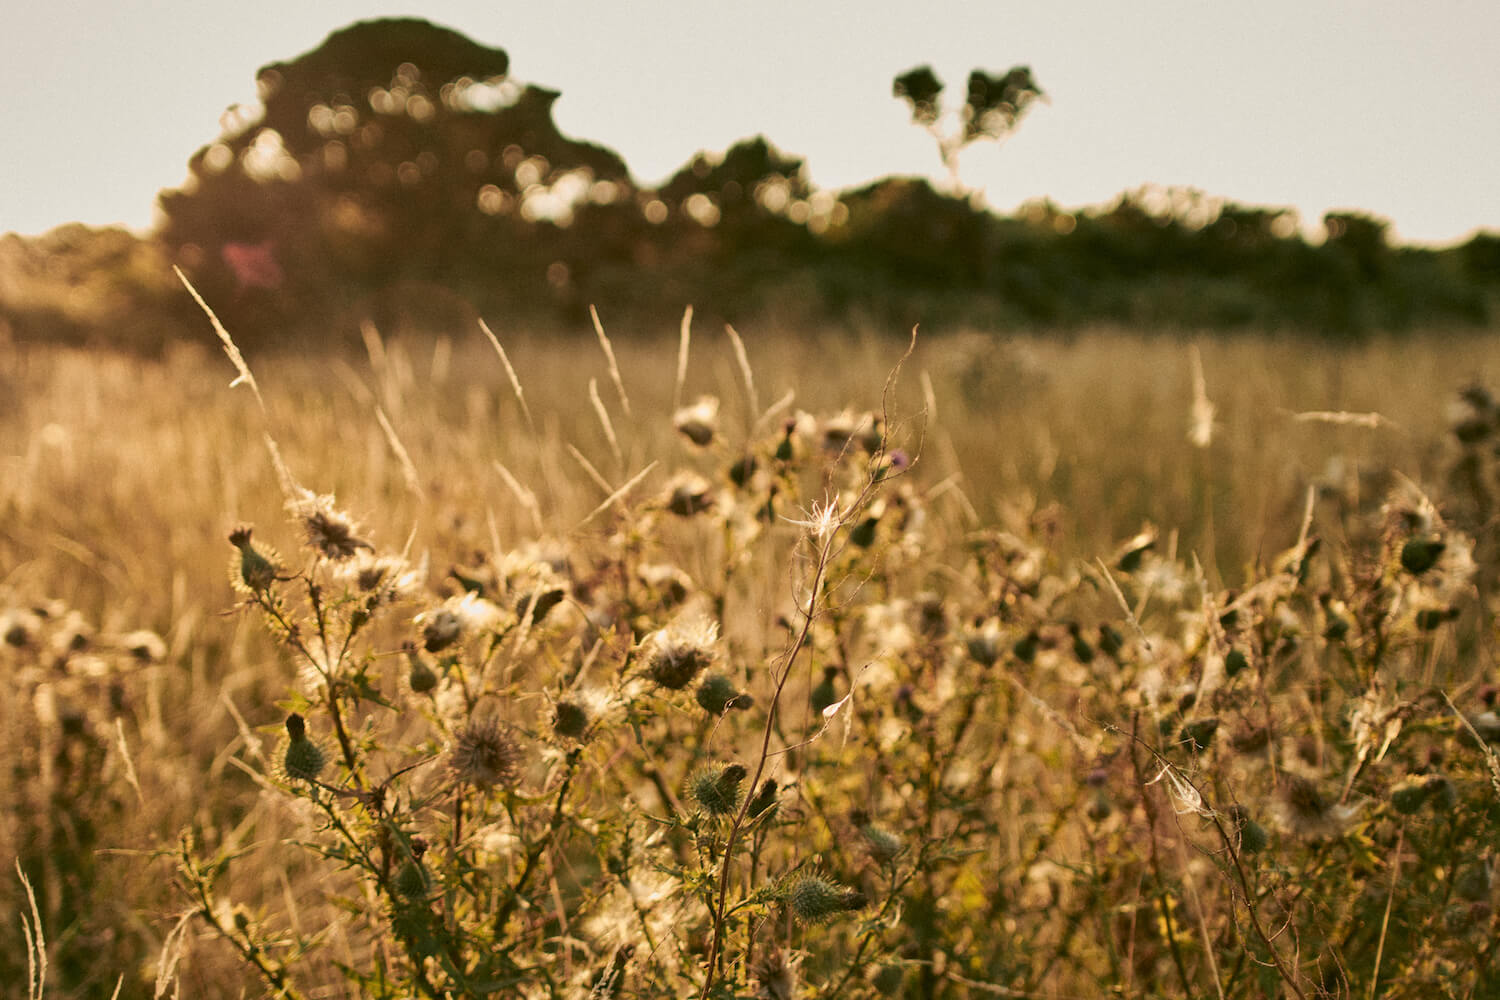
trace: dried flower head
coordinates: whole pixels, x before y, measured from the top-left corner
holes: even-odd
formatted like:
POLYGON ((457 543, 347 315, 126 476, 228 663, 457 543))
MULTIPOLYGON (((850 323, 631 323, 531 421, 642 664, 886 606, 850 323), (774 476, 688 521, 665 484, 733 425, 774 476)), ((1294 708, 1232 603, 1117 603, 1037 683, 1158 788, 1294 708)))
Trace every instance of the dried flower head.
POLYGON ((495 625, 503 613, 493 603, 472 592, 467 592, 459 597, 451 598, 438 607, 418 615, 414 621, 421 629, 424 648, 430 652, 438 652, 454 644, 465 634, 484 630, 495 625))
POLYGON ((450 751, 449 769, 456 780, 483 788, 516 786, 520 776, 521 750, 511 734, 495 719, 472 720, 459 732, 450 751))
POLYGON ((711 509, 714 503, 713 486, 700 475, 690 472, 682 472, 670 479, 665 492, 664 505, 669 512, 682 517, 690 517, 711 509))
POLYGON ((716 397, 706 395, 699 398, 696 403, 678 409, 672 418, 675 429, 696 446, 705 447, 711 444, 717 433, 720 402, 716 397))
POLYGON ((362 550, 371 550, 374 546, 358 536, 358 528, 345 512, 337 509, 333 495, 318 495, 303 489, 298 496, 287 503, 287 510, 301 523, 308 545, 324 557, 338 561, 351 558, 362 550))
POLYGON ((580 738, 586 731, 590 720, 586 707, 577 700, 560 700, 554 704, 553 720, 554 730, 558 735, 573 739, 580 738))
POLYGON ((718 625, 706 619, 679 619, 648 637, 645 644, 648 650, 646 656, 647 674, 658 686, 672 690, 681 690, 717 659, 718 625))
POLYGON ((121 636, 117 642, 118 647, 137 660, 146 663, 160 662, 167 654, 166 642, 155 632, 148 630, 136 630, 121 636))

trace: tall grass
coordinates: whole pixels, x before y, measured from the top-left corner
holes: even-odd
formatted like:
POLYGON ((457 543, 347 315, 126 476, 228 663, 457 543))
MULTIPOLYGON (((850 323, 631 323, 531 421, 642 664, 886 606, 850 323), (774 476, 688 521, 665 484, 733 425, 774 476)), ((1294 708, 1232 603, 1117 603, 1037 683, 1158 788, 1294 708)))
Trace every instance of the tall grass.
MULTIPOLYGON (((152 361, 14 345, 0 349, 0 511, 8 684, 0 725, 16 779, 0 832, 35 888, 53 995, 150 996, 166 955, 180 994, 393 995, 912 995, 1481 995, 1489 987, 1491 757, 1447 703, 1480 720, 1489 668, 1487 453, 1448 434, 1454 391, 1500 375, 1500 351, 1482 339, 1382 341, 1356 349, 1252 338, 1196 345, 1113 332, 1072 339, 958 337, 921 342, 894 381, 899 342, 697 331, 683 367, 684 339, 610 343, 601 328, 575 335, 463 332, 433 343, 384 342, 372 328, 358 358, 251 357, 264 411, 207 342, 152 361), (672 414, 701 394, 719 400, 702 447, 672 414), (243 547, 278 556, 275 578, 246 583, 243 547), (1195 395, 1214 405, 1206 448, 1188 440, 1195 395), (311 775, 284 760, 303 740, 328 757, 311 775), (373 590, 344 570, 374 557, 390 560, 373 590), (255 526, 239 553, 225 539, 243 521, 255 526), (461 627, 451 644, 434 631, 448 612, 461 627), (1412 541, 1437 551, 1421 572, 1412 541)), ((24 983, 26 955, 3 950, 0 981, 24 983)))

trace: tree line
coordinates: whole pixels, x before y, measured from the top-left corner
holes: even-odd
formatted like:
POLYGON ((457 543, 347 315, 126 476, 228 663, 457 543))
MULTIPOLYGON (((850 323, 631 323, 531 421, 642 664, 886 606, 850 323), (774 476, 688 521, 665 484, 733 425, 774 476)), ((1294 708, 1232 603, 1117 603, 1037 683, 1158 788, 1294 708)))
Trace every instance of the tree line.
POLYGON ((72 273, 103 287, 98 308, 129 312, 126 336, 147 338, 189 318, 167 268, 179 265, 245 340, 307 339, 350 330, 365 316, 394 325, 443 325, 470 313, 571 324, 595 303, 628 326, 671 322, 689 302, 708 317, 828 325, 1012 328, 1111 324, 1173 328, 1276 328, 1339 336, 1415 327, 1487 324, 1500 304, 1500 234, 1482 233, 1463 245, 1441 250, 1397 246, 1382 219, 1355 213, 1329 214, 1322 242, 1308 241, 1291 210, 1226 203, 1191 191, 1144 189, 1081 212, 1038 201, 1009 217, 990 212, 962 186, 958 155, 973 142, 1005 139, 1046 96, 1028 68, 970 74, 960 107, 944 110, 942 81, 925 65, 896 76, 892 90, 934 139, 950 182, 896 176, 840 193, 815 188, 803 161, 757 136, 719 153, 701 153, 658 188, 638 186, 615 151, 562 135, 552 120, 557 92, 511 79, 507 54, 423 20, 367 21, 336 32, 310 53, 261 68, 257 81, 263 110, 228 114, 223 134, 190 157, 188 183, 159 195, 162 223, 144 244, 70 228, 30 245, 12 236, 0 242, 0 321, 22 334, 99 338, 95 314, 79 308, 76 290, 61 305, 14 276, 72 273))

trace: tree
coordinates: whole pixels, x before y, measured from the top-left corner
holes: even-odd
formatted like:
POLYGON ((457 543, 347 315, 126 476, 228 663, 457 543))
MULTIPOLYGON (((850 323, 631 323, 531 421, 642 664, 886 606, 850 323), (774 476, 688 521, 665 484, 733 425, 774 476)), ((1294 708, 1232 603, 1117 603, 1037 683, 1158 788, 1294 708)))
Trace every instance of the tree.
POLYGON ((193 155, 189 184, 159 196, 165 219, 161 237, 207 294, 251 321, 321 313, 351 297, 374 294, 403 281, 439 281, 456 288, 494 288, 497 272, 507 276, 506 288, 545 295, 563 230, 582 204, 629 199, 634 190, 623 160, 611 150, 562 136, 551 118, 558 92, 511 81, 507 54, 420 19, 366 21, 333 33, 319 47, 291 61, 268 64, 256 74, 264 110, 231 115, 225 134, 193 155))
POLYGON ((978 140, 1001 141, 1014 131, 1022 118, 1038 99, 1046 99, 1028 66, 1017 66, 997 76, 975 68, 969 75, 965 102, 956 112, 956 123, 945 125, 940 100, 944 85, 929 65, 922 65, 899 75, 893 80, 893 95, 907 102, 911 109, 913 123, 922 126, 935 138, 940 157, 956 188, 960 188, 957 160, 962 150, 978 140))

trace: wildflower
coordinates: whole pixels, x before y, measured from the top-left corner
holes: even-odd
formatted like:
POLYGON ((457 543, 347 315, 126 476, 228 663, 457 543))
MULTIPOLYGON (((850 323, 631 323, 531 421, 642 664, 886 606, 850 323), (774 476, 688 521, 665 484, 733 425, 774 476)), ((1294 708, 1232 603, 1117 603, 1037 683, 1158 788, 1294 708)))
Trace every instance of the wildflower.
POLYGON ((681 604, 693 590, 692 579, 678 567, 668 564, 642 564, 636 568, 636 575, 658 598, 663 605, 681 604))
POLYGON ((689 791, 693 799, 710 815, 727 815, 736 809, 740 800, 740 786, 748 772, 744 766, 737 764, 710 767, 696 773, 689 781, 689 791))
POLYGON ((1278 820, 1287 831, 1299 837, 1318 839, 1338 835, 1358 811, 1355 807, 1330 802, 1320 789, 1314 779, 1295 774, 1290 774, 1275 804, 1278 820))
POLYGON ((1067 630, 1071 638, 1071 647, 1074 657, 1082 664, 1088 665, 1094 658, 1095 650, 1082 635, 1077 622, 1068 622, 1067 630))
POLYGON ((333 495, 318 495, 303 489, 299 496, 289 501, 286 506, 293 517, 301 522, 309 546, 325 557, 337 561, 353 558, 360 550, 371 550, 374 546, 358 536, 357 527, 347 514, 337 509, 333 495))
POLYGON ((659 686, 671 690, 680 690, 686 686, 716 659, 717 624, 705 620, 687 621, 680 619, 652 634, 645 643, 651 648, 646 660, 648 676, 659 686))
POLYGON ((521 750, 509 733, 494 719, 470 721, 459 733, 450 751, 449 769, 456 780, 487 789, 495 786, 512 787, 518 782, 521 750))
POLYGON ((1040 644, 1040 636, 1037 629, 1033 628, 1014 643, 1011 650, 1018 660, 1028 665, 1034 663, 1040 644))
POLYGON ((1493 878, 1490 860, 1482 858, 1460 868, 1454 878, 1454 889, 1460 898, 1473 902, 1487 901, 1490 897, 1493 878))
POLYGON ((282 757, 282 770, 287 778, 309 782, 315 781, 327 765, 328 757, 322 747, 307 737, 305 721, 301 715, 295 713, 287 717, 285 722, 288 738, 282 757))
POLYGON ((408 860, 399 868, 394 881, 394 890, 397 895, 408 900, 424 899, 430 886, 430 877, 421 862, 416 860, 408 860))
POLYGON ((454 608, 440 607, 424 618, 422 626, 422 633, 425 649, 430 652, 438 652, 450 646, 459 639, 462 632, 462 621, 454 608))
POLYGON ((8 610, 0 620, 0 631, 6 644, 16 648, 26 648, 35 642, 42 626, 41 616, 32 611, 17 609, 8 610))
POLYGON ((717 434, 720 403, 716 397, 704 395, 696 403, 678 409, 674 415, 673 422, 675 429, 696 446, 705 447, 709 445, 717 434))
POLYGON ((863 908, 868 901, 862 892, 844 887, 815 873, 803 873, 794 876, 783 885, 782 891, 794 915, 803 922, 812 923, 825 921, 841 913, 863 908))
POLYGON ((734 486, 743 489, 752 479, 760 466, 754 454, 747 454, 730 465, 727 474, 730 481, 734 486))
POLYGON ((1263 850, 1269 842, 1267 831, 1251 817, 1248 811, 1244 806, 1236 804, 1230 807, 1228 813, 1233 827, 1239 838, 1239 848, 1241 852, 1253 854, 1263 850))
POLYGON ((1123 572, 1130 573, 1140 568, 1146 554, 1155 548, 1158 540, 1157 528, 1147 523, 1138 534, 1118 547, 1113 560, 1115 567, 1123 572))
POLYGON ((251 543, 252 527, 240 526, 230 534, 229 541, 240 553, 231 561, 230 568, 231 581, 237 589, 249 594, 263 593, 275 582, 280 571, 278 555, 268 547, 257 547, 251 543))
POLYGON ((1231 678, 1248 668, 1249 662, 1245 653, 1237 648, 1232 648, 1225 654, 1224 667, 1226 676, 1231 678))
POLYGON ((1099 638, 1098 647, 1110 657, 1118 661, 1124 645, 1124 637, 1108 623, 1099 623, 1098 628, 1098 634, 1099 638))

